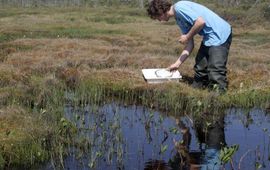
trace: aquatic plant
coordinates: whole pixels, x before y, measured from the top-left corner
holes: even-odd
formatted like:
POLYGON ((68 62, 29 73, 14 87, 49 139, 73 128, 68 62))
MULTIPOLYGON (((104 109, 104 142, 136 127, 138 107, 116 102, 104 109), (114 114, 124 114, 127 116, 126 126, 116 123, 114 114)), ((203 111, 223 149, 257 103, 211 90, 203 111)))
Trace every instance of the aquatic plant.
POLYGON ((232 160, 232 157, 237 150, 238 150, 239 146, 240 145, 233 145, 229 147, 226 147, 228 146, 222 148, 220 154, 220 160, 221 160, 223 164, 226 164, 227 162, 232 160))
POLYGON ((235 153, 236 153, 239 148, 239 145, 234 145, 230 146, 226 146, 221 149, 219 158, 222 164, 224 165, 228 162, 230 161, 232 168, 233 169, 235 169, 234 164, 233 166, 232 158, 235 153))

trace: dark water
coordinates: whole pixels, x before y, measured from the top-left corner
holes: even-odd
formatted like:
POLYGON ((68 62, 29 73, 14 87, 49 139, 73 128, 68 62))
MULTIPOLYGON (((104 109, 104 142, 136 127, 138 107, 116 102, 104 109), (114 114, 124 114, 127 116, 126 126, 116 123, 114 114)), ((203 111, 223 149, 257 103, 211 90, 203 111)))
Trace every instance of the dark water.
MULTIPOLYGON (((252 170, 257 168, 264 169, 270 169, 269 156, 270 148, 269 144, 270 116, 260 109, 256 109, 245 111, 238 109, 234 109, 226 110, 224 116, 217 117, 207 113, 203 113, 198 117, 183 115, 185 116, 167 115, 139 106, 123 106, 115 104, 108 104, 101 107, 88 106, 83 108, 66 107, 66 118, 75 123, 79 130, 78 136, 74 142, 77 146, 71 148, 69 156, 64 159, 64 163, 65 169, 125 169, 129 170, 154 169, 186 169, 200 167, 199 169, 232 169, 233 166, 235 169, 252 170), (232 163, 221 164, 219 157, 221 148, 225 146, 230 146, 238 144, 239 148, 232 158, 232 163), (208 121, 211 116, 215 121, 208 121)), ((53 169, 54 165, 48 164, 45 169, 53 169)))

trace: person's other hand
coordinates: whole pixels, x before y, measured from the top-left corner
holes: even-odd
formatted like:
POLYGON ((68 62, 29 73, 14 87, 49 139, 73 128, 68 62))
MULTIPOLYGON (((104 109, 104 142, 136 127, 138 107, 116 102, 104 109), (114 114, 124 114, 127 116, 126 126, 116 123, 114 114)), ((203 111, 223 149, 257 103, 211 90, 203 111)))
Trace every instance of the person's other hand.
POLYGON ((178 41, 182 44, 187 44, 189 40, 187 35, 185 34, 183 35, 181 35, 178 41))

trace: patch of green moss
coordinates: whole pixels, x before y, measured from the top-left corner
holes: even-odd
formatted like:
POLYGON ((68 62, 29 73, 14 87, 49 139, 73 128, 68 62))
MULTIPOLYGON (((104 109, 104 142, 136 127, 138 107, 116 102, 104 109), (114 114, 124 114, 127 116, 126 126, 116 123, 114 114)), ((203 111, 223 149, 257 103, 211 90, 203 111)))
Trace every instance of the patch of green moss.
MULTIPOLYGON (((37 31, 19 31, 15 33, 8 33, 0 34, 0 43, 2 42, 6 42, 20 38, 33 38, 31 39, 38 38, 64 38, 62 37, 69 38, 92 38, 98 35, 111 35, 109 36, 118 35, 124 35, 127 33, 126 32, 122 30, 110 29, 90 28, 92 27, 86 28, 68 28, 60 27, 56 27, 54 28, 49 29, 51 30, 37 31)), ((26 46, 25 50, 29 49, 31 47, 27 48, 26 46)), ((22 50, 22 46, 20 50, 22 50)))
POLYGON ((87 17, 84 19, 88 22, 103 22, 109 24, 116 24, 127 23, 131 23, 135 21, 135 18, 132 18, 121 15, 117 16, 107 16, 103 17, 105 16, 96 15, 96 16, 87 17))
POLYGON ((270 43, 270 37, 264 33, 257 33, 247 32, 249 33, 244 33, 239 35, 235 35, 235 37, 237 37, 243 40, 243 42, 249 45, 254 46, 270 43))

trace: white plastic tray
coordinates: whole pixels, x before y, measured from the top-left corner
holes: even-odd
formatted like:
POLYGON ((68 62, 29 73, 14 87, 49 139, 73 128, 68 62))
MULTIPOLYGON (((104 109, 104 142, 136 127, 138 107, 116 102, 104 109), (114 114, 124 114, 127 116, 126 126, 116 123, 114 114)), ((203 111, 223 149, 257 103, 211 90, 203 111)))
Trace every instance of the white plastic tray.
POLYGON ((142 72, 145 79, 148 83, 161 83, 169 81, 179 81, 182 77, 179 71, 177 70, 172 72, 168 71, 164 68, 158 68, 154 69, 142 69, 142 72))

